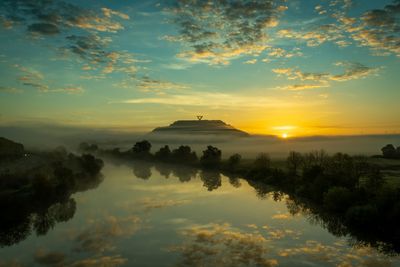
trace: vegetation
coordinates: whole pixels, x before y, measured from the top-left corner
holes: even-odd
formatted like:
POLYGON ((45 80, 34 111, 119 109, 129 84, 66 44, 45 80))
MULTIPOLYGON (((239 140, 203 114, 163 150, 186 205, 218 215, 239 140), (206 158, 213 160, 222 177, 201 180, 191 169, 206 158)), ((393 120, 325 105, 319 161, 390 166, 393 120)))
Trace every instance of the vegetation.
POLYGON ((20 158, 24 155, 25 151, 24 147, 23 145, 10 140, 2 137, 0 137, 0 160, 11 160, 15 159, 20 158))
POLYGON ((394 159, 400 159, 400 146, 396 148, 391 144, 389 144, 387 145, 381 149, 383 157, 385 158, 394 159))
MULTIPOLYGON (((293 212, 312 212, 314 218, 334 234, 342 236, 350 234, 358 242, 367 244, 389 253, 393 252, 400 253, 400 230, 397 225, 400 220, 400 189, 387 184, 379 165, 373 164, 369 158, 361 156, 351 156, 341 153, 330 155, 321 150, 303 154, 293 151, 288 154, 285 168, 275 168, 268 155, 262 152, 251 164, 245 164, 239 154, 235 154, 222 162, 222 151, 215 147, 209 145, 199 159, 194 151, 188 146, 181 146, 172 150, 167 146, 163 146, 154 155, 150 153, 150 149, 146 149, 146 155, 140 159, 152 162, 175 163, 186 167, 181 166, 173 171, 169 171, 163 166, 161 171, 167 175, 172 172, 182 181, 189 181, 194 172, 183 169, 190 167, 201 168, 200 177, 207 189, 211 191, 217 188, 221 185, 220 173, 227 175, 235 186, 240 185, 236 177, 242 177, 255 187, 258 195, 262 196, 273 190, 288 195, 297 208, 291 208, 293 212)), ((128 159, 137 159, 135 152, 129 151, 124 152, 115 149, 99 151, 104 155, 116 156, 128 159)), ((149 165, 142 176, 146 180, 151 174, 149 165)), ((279 193, 275 197, 279 199, 279 193)))
POLYGON ((68 153, 65 148, 60 147, 52 151, 40 152, 32 152, 24 151, 24 156, 12 160, 9 158, 0 160, 0 208, 2 212, 0 223, 0 247, 14 244, 26 239, 34 230, 38 236, 45 234, 57 223, 69 220, 74 216, 76 208, 75 200, 70 196, 75 193, 97 187, 102 180, 100 172, 103 166, 103 161, 89 154, 84 154, 80 156, 68 153))

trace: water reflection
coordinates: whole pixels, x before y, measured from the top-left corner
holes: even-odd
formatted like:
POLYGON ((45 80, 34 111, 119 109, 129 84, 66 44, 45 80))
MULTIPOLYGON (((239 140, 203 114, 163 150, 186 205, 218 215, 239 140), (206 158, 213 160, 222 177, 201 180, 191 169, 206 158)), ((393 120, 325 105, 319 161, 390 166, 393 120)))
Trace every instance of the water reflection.
MULTIPOLYGON (((275 201, 285 201, 287 208, 292 215, 301 215, 307 217, 310 223, 318 224, 329 231, 332 234, 338 237, 349 237, 350 244, 355 245, 372 246, 385 253, 390 254, 397 254, 400 250, 400 240, 396 237, 399 235, 391 231, 373 231, 364 225, 371 225, 367 218, 363 226, 359 224, 354 224, 342 217, 334 213, 326 211, 323 206, 318 203, 313 203, 306 199, 282 191, 275 187, 262 182, 247 180, 246 181, 254 190, 257 196, 261 199, 271 198, 275 201)), ((213 191, 221 187, 221 174, 215 171, 203 170, 200 171, 189 167, 169 164, 148 163, 144 165, 138 164, 133 164, 134 172, 136 176, 143 179, 143 173, 147 173, 146 178, 151 172, 151 166, 163 176, 168 179, 172 174, 178 178, 180 182, 187 182, 198 176, 202 182, 204 187, 209 191, 213 191), (136 175, 141 173, 141 176, 136 175)), ((240 179, 237 177, 228 177, 229 181, 234 187, 240 187, 240 179)), ((377 221, 375 225, 380 225, 377 221)))
MULTIPOLYGON (((16 256, 21 249, 28 249, 29 259, 22 259, 20 266, 155 266, 278 266, 395 266, 397 258, 385 258, 369 246, 349 248, 346 240, 333 237, 317 225, 322 225, 336 235, 349 234, 347 227, 343 228, 340 219, 330 214, 319 214, 318 210, 303 200, 286 194, 264 184, 242 180, 238 177, 227 177, 221 173, 201 171, 192 168, 166 164, 142 164, 138 162, 132 162, 127 165, 107 165, 104 172, 106 178, 102 186, 92 193, 86 193, 75 196, 76 201, 69 196, 63 201, 56 201, 45 208, 43 214, 38 207, 28 215, 28 227, 23 229, 38 229, 44 233, 61 221, 71 220, 66 224, 58 225, 52 233, 62 228, 64 232, 55 236, 50 234, 46 235, 53 243, 44 238, 36 243, 23 242, 17 246, 8 248, 0 257, 13 250, 16 256), (305 224, 305 217, 309 221, 316 225, 305 224), (77 202, 79 211, 75 214, 77 202)), ((77 184, 75 188, 85 189, 103 181, 99 176, 85 185, 77 184)), ((0 262, 0 266, 12 266, 11 255, 0 262)), ((10 236, 24 233, 22 226, 20 231, 15 230, 10 236)))
MULTIPOLYGON (((44 235, 58 223, 67 221, 74 217, 76 209, 76 202, 71 196, 72 194, 95 188, 102 182, 103 178, 101 175, 96 175, 92 176, 86 176, 81 179, 73 179, 68 187, 63 189, 63 192, 49 193, 54 191, 46 185, 37 189, 33 192, 28 189, 24 188, 12 193, 4 192, 0 194, 0 210, 2 211, 0 223, 0 247, 9 246, 18 243, 27 238, 33 231, 37 235, 44 235)), ((43 175, 51 176, 51 174, 42 172, 43 175)))

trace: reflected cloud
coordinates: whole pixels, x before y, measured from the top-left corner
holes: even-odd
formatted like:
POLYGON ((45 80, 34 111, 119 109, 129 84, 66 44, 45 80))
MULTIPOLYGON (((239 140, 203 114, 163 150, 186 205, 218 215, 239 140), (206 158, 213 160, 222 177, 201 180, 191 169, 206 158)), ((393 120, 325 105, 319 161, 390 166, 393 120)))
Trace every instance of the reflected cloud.
POLYGON ((139 201, 138 200, 138 205, 140 205, 146 211, 150 211, 156 209, 160 209, 177 206, 183 205, 187 204, 191 202, 190 200, 174 200, 170 199, 164 200, 158 200, 150 198, 146 198, 139 201))
POLYGON ((138 216, 118 217, 112 216, 108 216, 104 221, 90 222, 90 226, 76 237, 75 240, 77 244, 74 250, 80 252, 85 252, 102 253, 106 251, 110 251, 115 249, 114 244, 114 238, 121 237, 127 237, 131 236, 135 233, 142 228, 142 220, 138 216))
POLYGON ((174 252, 179 252, 182 258, 176 266, 249 266, 253 265, 265 267, 278 266, 278 261, 267 256, 268 252, 265 245, 266 239, 261 235, 257 233, 246 233, 238 229, 236 229, 225 223, 225 224, 194 225, 189 228, 184 229, 181 234, 185 237, 185 242, 181 245, 169 247, 169 251, 174 252))
POLYGON ((59 252, 47 252, 47 251, 43 249, 38 249, 40 250, 37 250, 34 256, 34 260, 39 264, 47 266, 64 266, 65 261, 67 256, 63 253, 59 252))
POLYGON ((293 215, 292 215, 288 213, 283 213, 285 214, 280 213, 278 214, 276 214, 271 217, 272 219, 277 220, 289 220, 293 219, 293 215))
POLYGON ((127 263, 128 261, 127 259, 118 255, 116 256, 106 256, 89 258, 77 261, 69 265, 66 266, 68 267, 93 267, 104 266, 115 267, 123 265, 127 263))

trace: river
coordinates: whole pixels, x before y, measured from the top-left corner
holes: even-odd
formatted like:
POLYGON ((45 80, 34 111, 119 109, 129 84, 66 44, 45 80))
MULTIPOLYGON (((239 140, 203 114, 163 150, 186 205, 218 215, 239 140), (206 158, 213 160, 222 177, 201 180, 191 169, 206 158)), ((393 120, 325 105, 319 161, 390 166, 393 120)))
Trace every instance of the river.
POLYGON ((34 232, 12 246, 3 246, 0 250, 0 266, 141 266, 297 266, 335 266, 339 267, 362 266, 400 266, 400 258, 396 256, 389 257, 381 254, 370 247, 352 246, 349 237, 335 237, 314 220, 310 214, 304 213, 293 215, 293 204, 287 196, 276 193, 257 190, 245 180, 229 178, 215 173, 206 173, 183 167, 152 166, 145 163, 135 163, 130 166, 106 161, 103 171, 103 181, 94 189, 72 195, 76 203, 76 210, 72 219, 53 225, 47 233, 38 236, 34 232))

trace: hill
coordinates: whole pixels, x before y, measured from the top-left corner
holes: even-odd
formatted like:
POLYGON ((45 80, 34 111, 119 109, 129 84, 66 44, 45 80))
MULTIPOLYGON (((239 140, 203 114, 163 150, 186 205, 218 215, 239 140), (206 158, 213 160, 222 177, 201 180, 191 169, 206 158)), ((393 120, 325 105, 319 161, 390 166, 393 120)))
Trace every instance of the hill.
POLYGON ((220 120, 178 120, 168 126, 155 128, 151 133, 154 134, 167 134, 176 135, 174 134, 183 135, 209 135, 230 136, 245 137, 249 136, 249 134, 234 127, 220 120))

